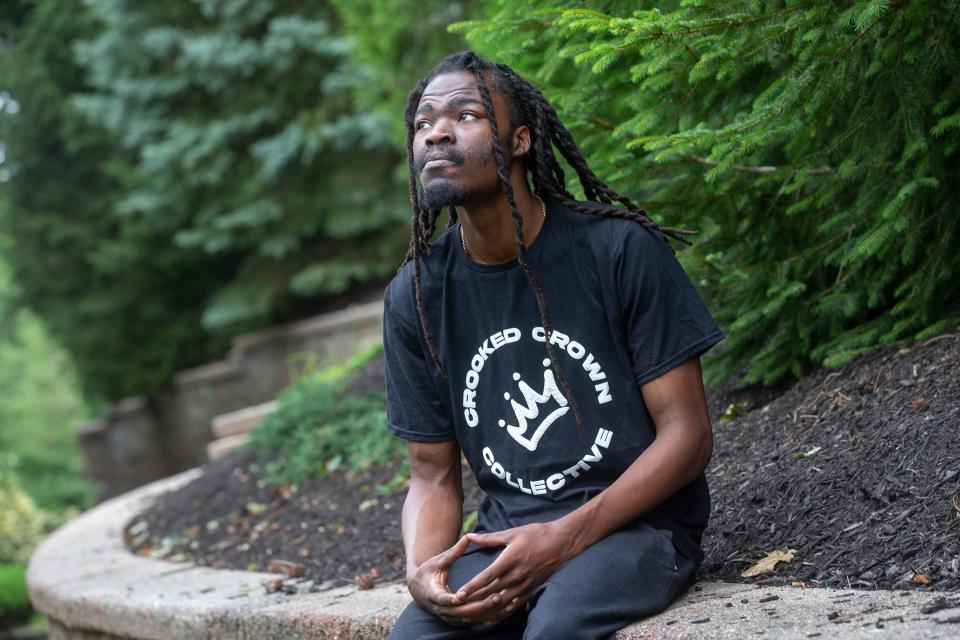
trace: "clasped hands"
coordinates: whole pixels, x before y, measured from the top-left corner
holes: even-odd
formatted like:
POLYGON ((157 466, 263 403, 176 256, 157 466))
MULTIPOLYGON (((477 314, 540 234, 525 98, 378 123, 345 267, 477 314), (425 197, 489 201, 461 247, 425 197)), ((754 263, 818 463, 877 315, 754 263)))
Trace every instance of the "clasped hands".
POLYGON ((541 585, 556 569, 573 555, 569 543, 569 536, 565 535, 556 524, 549 522, 530 524, 493 533, 482 534, 470 533, 465 535, 451 548, 423 562, 408 579, 408 588, 414 600, 421 606, 450 624, 460 626, 474 624, 494 624, 507 617, 526 603, 535 588, 541 585), (470 542, 486 547, 506 547, 495 560, 454 593, 449 590, 447 583, 448 568, 464 553, 470 542))

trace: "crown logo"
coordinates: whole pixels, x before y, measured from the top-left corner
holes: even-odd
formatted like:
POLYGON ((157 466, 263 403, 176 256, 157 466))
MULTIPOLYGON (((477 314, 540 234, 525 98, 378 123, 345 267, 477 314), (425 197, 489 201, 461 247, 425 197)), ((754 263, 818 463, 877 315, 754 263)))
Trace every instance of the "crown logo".
POLYGON ((521 379, 519 373, 513 373, 513 379, 518 382, 518 387, 523 397, 525 406, 512 399, 509 392, 504 393, 504 398, 510 401, 516 417, 516 425, 507 424, 503 418, 497 422, 501 428, 505 427, 509 435, 522 446, 532 452, 536 450, 539 442, 547 430, 556 420, 564 415, 569 411, 568 402, 559 390, 556 384, 553 373, 549 368, 550 360, 545 358, 542 363, 545 368, 543 390, 540 394, 521 379), (541 404, 547 402, 552 397, 560 406, 545 417, 529 438, 525 436, 528 429, 528 420, 534 420, 539 417, 541 404))

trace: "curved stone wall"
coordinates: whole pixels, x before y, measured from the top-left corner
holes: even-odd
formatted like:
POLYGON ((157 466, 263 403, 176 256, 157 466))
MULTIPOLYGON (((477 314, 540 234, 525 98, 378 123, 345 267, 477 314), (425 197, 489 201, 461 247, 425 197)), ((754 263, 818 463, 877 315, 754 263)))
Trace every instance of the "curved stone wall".
MULTIPOLYGON (((31 556, 27 574, 29 594, 35 608, 48 616, 51 640, 187 640, 349 638, 358 640, 386 638, 397 615, 410 601, 404 584, 397 582, 367 590, 345 587, 308 591, 309 582, 300 583, 297 594, 267 593, 263 583, 278 578, 276 574, 214 569, 135 556, 127 550, 122 537, 123 526, 155 497, 194 479, 202 470, 193 469, 106 501, 52 533, 31 556)), ((812 637, 948 639, 957 637, 959 598, 937 604, 944 596, 937 593, 846 590, 757 586, 745 584, 701 583, 675 601, 667 610, 617 633, 618 640, 670 638, 740 638, 761 636, 787 640, 812 637)))

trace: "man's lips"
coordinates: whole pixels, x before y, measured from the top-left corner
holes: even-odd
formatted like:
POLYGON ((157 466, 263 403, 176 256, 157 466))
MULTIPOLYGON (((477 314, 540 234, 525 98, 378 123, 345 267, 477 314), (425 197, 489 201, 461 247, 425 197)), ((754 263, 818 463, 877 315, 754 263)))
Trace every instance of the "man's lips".
POLYGON ((435 159, 427 161, 424 165, 423 170, 426 170, 432 168, 448 166, 453 166, 457 164, 453 161, 448 159, 435 159))
POLYGON ((422 157, 416 162, 420 173, 428 169, 437 169, 450 166, 463 164, 465 159, 463 155, 457 151, 451 149, 427 154, 426 157, 422 157))

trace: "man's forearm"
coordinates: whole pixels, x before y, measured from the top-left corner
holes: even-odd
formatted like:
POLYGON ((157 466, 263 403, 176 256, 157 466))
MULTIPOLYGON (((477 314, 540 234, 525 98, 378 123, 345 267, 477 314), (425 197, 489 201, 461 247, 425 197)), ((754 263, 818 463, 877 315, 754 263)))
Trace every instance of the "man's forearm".
POLYGON ((686 431, 669 435, 661 433, 615 482, 585 504, 553 523, 562 529, 569 539, 568 558, 577 555, 596 542, 657 506, 683 486, 694 480, 704 469, 710 456, 711 444, 709 439, 698 439, 694 432, 686 431))
POLYGON ((407 561, 407 575, 413 572, 424 561, 450 548, 458 540, 462 525, 462 515, 463 496, 460 478, 448 478, 435 480, 423 480, 413 479, 403 507, 402 516, 402 529, 407 561))

